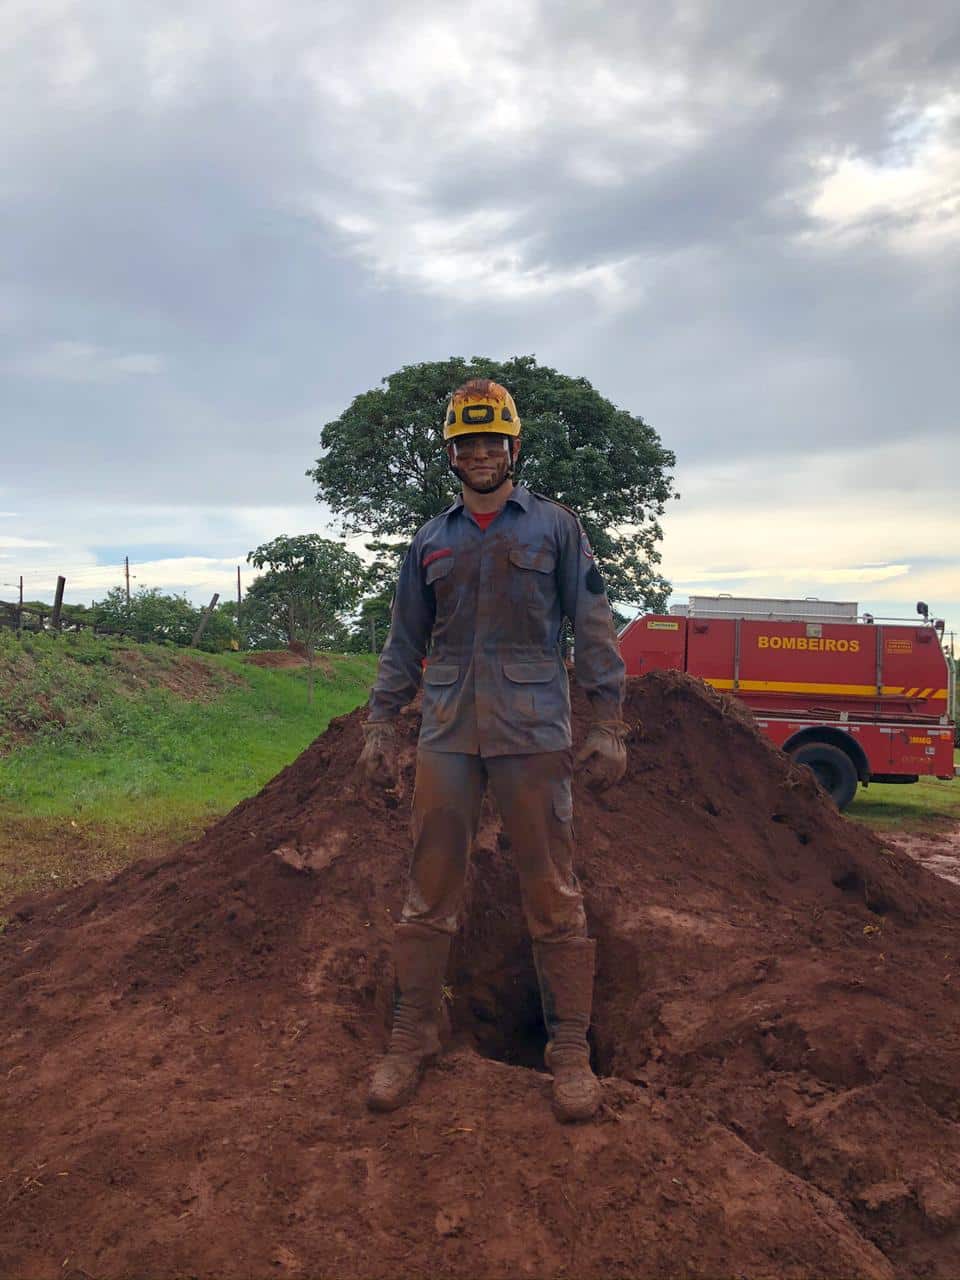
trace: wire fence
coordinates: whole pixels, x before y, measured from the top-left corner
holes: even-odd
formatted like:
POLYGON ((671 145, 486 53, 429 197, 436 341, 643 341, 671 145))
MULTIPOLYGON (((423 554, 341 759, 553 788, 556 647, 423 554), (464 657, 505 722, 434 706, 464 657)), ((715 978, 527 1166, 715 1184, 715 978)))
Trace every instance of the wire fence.
MULTIPOLYGON (((92 616, 84 616, 88 606, 65 604, 63 598, 69 572, 72 591, 88 589, 109 591, 118 588, 125 590, 127 605, 131 605, 131 585, 138 577, 131 570, 128 556, 121 565, 87 564, 56 573, 44 568, 36 568, 17 575, 15 581, 8 577, 0 578, 0 589, 13 588, 18 596, 16 601, 0 599, 0 627, 22 632, 76 632, 88 630, 95 634, 130 636, 128 630, 105 622, 92 616), (30 597, 41 583, 49 588, 53 578, 56 582, 52 605, 30 597), (108 576, 115 569, 119 580, 111 586, 103 586, 108 576)), ((199 622, 191 643, 196 647, 220 598, 220 592, 215 592, 210 602, 200 613, 199 622)), ((239 626, 241 606, 241 568, 238 564, 236 568, 236 615, 239 626)))

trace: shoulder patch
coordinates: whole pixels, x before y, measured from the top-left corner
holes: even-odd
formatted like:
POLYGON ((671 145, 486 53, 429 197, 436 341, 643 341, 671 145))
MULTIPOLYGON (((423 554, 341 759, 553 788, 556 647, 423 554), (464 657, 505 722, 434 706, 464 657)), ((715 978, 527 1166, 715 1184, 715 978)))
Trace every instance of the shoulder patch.
POLYGON ((601 574, 594 563, 589 570, 585 580, 587 588, 592 594, 603 594, 605 590, 605 584, 601 574))
POLYGON ((581 526, 581 537, 580 544, 583 555, 587 558, 592 560, 594 555, 586 533, 581 526))

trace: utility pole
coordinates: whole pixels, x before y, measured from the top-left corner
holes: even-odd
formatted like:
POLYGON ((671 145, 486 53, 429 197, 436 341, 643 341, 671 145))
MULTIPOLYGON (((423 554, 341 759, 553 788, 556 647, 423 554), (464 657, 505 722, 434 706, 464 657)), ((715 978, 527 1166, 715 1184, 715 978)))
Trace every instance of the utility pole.
POLYGON ((22 627, 23 599, 23 575, 19 575, 19 602, 17 616, 17 633, 21 633, 22 627))
POLYGON ((375 619, 371 617, 369 624, 370 630, 370 641, 371 653, 376 654, 377 650, 376 641, 376 623, 375 619))
POLYGON ((129 557, 125 555, 125 579, 126 601, 128 607, 130 603, 130 582, 129 557))
POLYGON ((51 624, 54 630, 60 632, 62 625, 61 616, 63 597, 65 585, 65 578, 62 576, 58 576, 55 597, 51 619, 51 624))
POLYGON ((239 564, 237 567, 237 607, 236 620, 238 635, 238 644, 242 649, 241 612, 241 572, 239 564))
POLYGON ((191 641, 191 647, 196 648, 198 647, 204 631, 211 615, 219 599, 219 593, 214 593, 210 602, 203 612, 196 630, 191 641))

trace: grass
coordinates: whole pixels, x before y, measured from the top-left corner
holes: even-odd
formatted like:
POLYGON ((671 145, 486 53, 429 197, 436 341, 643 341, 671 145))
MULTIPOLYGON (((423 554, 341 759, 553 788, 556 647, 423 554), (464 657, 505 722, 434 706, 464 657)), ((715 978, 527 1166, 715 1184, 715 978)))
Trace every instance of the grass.
MULTIPOLYGON (((960 777, 950 781, 924 778, 915 784, 871 784, 868 789, 860 788, 856 798, 846 811, 847 815, 879 830, 930 830, 960 824, 960 777)), ((954 756, 960 764, 960 751, 954 756)))
POLYGON ((348 712, 364 701, 375 672, 375 659, 368 655, 330 655, 316 674, 313 705, 309 703, 304 668, 270 669, 250 665, 237 654, 212 655, 91 638, 72 646, 69 638, 35 637, 25 649, 6 636, 0 644, 0 725, 7 751, 0 759, 0 904, 21 891, 112 872, 135 856, 171 846, 191 836, 265 784, 324 730, 332 717, 348 712))

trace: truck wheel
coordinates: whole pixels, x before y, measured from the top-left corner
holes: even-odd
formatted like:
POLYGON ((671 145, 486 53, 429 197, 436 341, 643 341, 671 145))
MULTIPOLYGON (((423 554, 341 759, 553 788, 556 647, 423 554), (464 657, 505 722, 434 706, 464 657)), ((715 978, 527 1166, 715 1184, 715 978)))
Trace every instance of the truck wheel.
POLYGON ((856 794, 858 778, 855 766, 849 756, 841 748, 825 743, 807 743, 790 754, 795 764, 808 766, 821 786, 831 797, 841 812, 848 806, 856 794))

